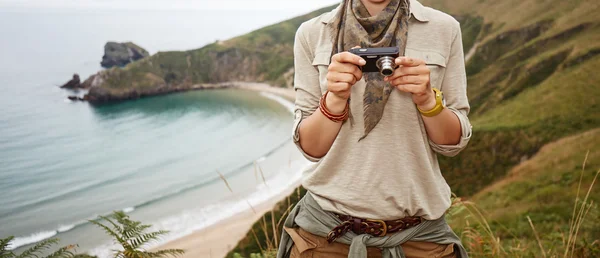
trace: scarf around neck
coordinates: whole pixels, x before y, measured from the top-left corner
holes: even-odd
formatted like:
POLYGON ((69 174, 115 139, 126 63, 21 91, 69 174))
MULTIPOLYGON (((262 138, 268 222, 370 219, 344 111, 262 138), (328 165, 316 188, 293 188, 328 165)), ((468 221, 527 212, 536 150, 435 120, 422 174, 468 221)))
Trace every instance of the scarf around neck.
MULTIPOLYGON (((400 50, 400 56, 404 55, 408 33, 408 23, 410 16, 410 5, 409 0, 391 0, 387 7, 375 16, 371 16, 361 0, 344 0, 341 9, 336 16, 335 21, 331 24, 333 32, 333 46, 332 55, 341 52, 347 51, 356 46, 360 46, 364 48, 387 47, 397 46, 400 50)), ((363 99, 364 121, 364 134, 359 140, 364 139, 380 120, 383 114, 384 108, 393 89, 390 83, 384 81, 384 76, 378 73, 364 73, 363 77, 366 83, 363 99)), ((350 121, 354 119, 350 110, 350 121)))

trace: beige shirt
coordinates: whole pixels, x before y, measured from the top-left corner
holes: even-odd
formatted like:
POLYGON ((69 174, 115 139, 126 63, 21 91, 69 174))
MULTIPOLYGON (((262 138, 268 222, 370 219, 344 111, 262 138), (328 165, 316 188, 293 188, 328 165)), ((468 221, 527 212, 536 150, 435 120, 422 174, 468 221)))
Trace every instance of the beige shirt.
POLYGON ((467 144, 471 135, 471 128, 468 118, 469 106, 466 94, 466 78, 461 34, 459 24, 454 18, 444 13, 424 6, 415 0, 411 0, 411 8, 406 56, 424 59, 431 71, 431 85, 443 91, 446 107, 458 116, 462 129, 462 136, 458 145, 438 145, 429 140, 422 119, 409 93, 394 90, 387 103, 381 120, 365 139, 358 141, 363 133, 363 107, 362 98, 366 84, 362 79, 352 87, 351 95, 360 97, 351 98, 350 103, 354 118, 354 125, 345 122, 327 155, 319 159, 306 154, 299 145, 298 124, 317 109, 320 98, 327 88, 326 76, 332 49, 332 33, 326 25, 334 20, 339 8, 303 23, 297 31, 294 48, 295 68, 294 86, 296 91, 294 134, 293 139, 305 156, 314 163, 304 172, 302 182, 304 187, 309 190, 322 208, 329 211, 365 218, 390 220, 408 216, 422 216, 427 219, 436 219, 442 216, 450 205, 451 190, 440 171, 436 153, 448 156, 457 155, 467 144))

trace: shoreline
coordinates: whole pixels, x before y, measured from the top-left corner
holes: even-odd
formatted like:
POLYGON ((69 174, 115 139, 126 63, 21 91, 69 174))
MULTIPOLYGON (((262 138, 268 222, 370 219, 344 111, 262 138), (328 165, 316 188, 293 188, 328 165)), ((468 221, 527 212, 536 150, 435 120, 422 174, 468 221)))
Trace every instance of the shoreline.
POLYGON ((289 188, 266 201, 253 207, 254 211, 250 208, 233 216, 183 237, 152 248, 152 252, 163 249, 182 249, 186 251, 184 255, 178 256, 184 258, 213 258, 224 257, 237 246, 238 242, 244 238, 253 225, 266 213, 271 211, 276 204, 294 192, 295 189, 300 186, 300 179, 289 188))
MULTIPOLYGON (((177 239, 168 242, 152 248, 153 251, 163 249, 185 249, 186 253, 179 257, 188 258, 203 258, 224 257, 244 238, 255 222, 272 209, 277 203, 293 193, 296 188, 302 183, 298 180, 288 188, 256 206, 247 209, 243 211, 184 237, 177 239)), ((227 85, 226 87, 218 86, 211 89, 238 89, 275 94, 293 103, 295 96, 295 92, 293 88, 277 88, 264 83, 230 82, 222 85, 227 85)))
MULTIPOLYGON (((122 102, 141 98, 159 96, 190 91, 203 90, 234 89, 245 89, 257 91, 273 93, 294 102, 295 98, 295 92, 293 88, 282 88, 273 86, 266 83, 252 82, 242 82, 232 81, 230 82, 200 84, 196 84, 188 86, 175 86, 170 88, 162 87, 150 90, 138 91, 134 89, 116 93, 100 87, 84 87, 89 90, 83 97, 73 96, 69 96, 69 99, 74 100, 86 101, 93 105, 99 105, 122 102)), ((95 80, 91 78, 98 75, 93 75, 87 80, 95 80)))

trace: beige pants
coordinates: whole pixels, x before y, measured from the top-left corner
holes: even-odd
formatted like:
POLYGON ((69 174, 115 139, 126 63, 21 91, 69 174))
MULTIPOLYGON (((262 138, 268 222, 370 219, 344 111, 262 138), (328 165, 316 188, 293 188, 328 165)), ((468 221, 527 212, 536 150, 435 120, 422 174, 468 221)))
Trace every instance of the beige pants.
MULTIPOLYGON (((290 258, 347 258, 349 251, 349 245, 336 242, 329 244, 326 238, 314 235, 300 228, 284 228, 291 237, 294 243, 291 252, 290 258)), ((401 245, 407 258, 455 258, 454 245, 442 245, 434 243, 422 242, 414 242, 410 241, 401 245)), ((368 258, 382 258, 381 249, 373 247, 367 247, 368 258)))

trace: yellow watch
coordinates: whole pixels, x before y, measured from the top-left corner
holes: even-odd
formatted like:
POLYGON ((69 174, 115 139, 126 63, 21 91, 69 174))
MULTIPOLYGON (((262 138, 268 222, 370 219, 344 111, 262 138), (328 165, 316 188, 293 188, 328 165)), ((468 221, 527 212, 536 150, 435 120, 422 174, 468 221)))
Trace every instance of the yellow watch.
POLYGON ((435 92, 436 105, 431 110, 425 111, 424 111, 417 107, 419 111, 423 116, 428 117, 432 117, 437 115, 442 112, 444 108, 443 101, 443 93, 439 90, 435 88, 433 88, 434 94, 435 92))

